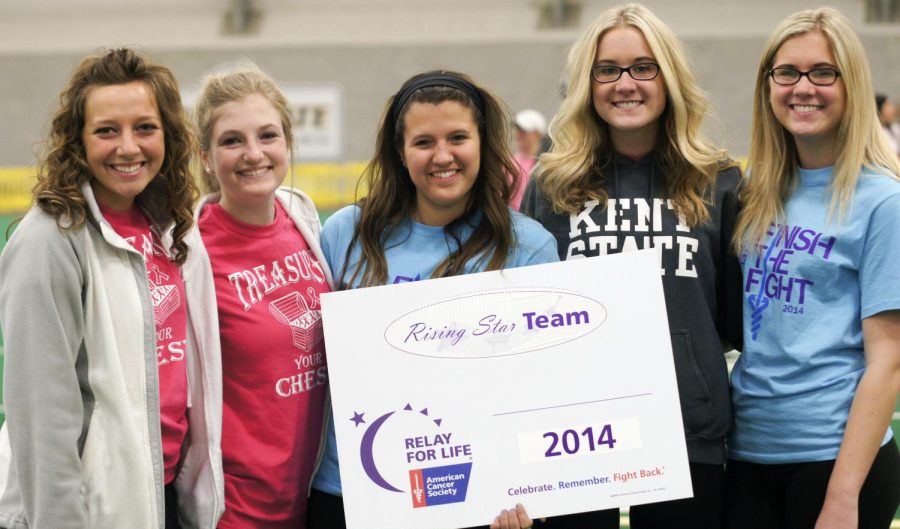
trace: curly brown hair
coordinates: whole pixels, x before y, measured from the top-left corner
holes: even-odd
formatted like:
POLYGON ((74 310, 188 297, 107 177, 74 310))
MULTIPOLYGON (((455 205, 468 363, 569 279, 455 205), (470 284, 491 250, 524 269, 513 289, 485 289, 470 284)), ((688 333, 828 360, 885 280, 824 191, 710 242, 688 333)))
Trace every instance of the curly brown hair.
POLYGON ((54 217, 62 230, 81 229, 88 217, 87 202, 81 191, 82 185, 93 177, 88 165, 82 134, 85 123, 85 103, 92 87, 125 84, 136 81, 145 83, 153 94, 161 117, 164 136, 165 155, 160 171, 135 200, 148 217, 153 228, 162 234, 171 226, 173 239, 170 249, 172 259, 179 265, 184 263, 188 250, 184 237, 193 225, 192 206, 198 194, 190 169, 190 161, 195 148, 195 136, 183 108, 177 81, 168 68, 152 62, 141 54, 128 48, 120 48, 84 58, 73 72, 59 98, 59 106, 52 118, 49 136, 46 141, 46 153, 39 162, 37 183, 33 189, 34 202, 45 212, 54 217))

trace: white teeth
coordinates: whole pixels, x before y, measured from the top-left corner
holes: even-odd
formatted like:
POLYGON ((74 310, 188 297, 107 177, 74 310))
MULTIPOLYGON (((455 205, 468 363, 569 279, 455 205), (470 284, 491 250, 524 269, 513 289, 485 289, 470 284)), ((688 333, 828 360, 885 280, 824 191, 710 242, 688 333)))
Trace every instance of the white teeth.
POLYGON ((452 176, 456 173, 456 170, 448 170, 450 171, 435 172, 431 175, 437 178, 448 178, 452 176))
POLYGON ((798 111, 799 112, 812 112, 820 108, 819 106, 811 105, 793 105, 794 110, 798 111))
POLYGON ((613 103, 617 108, 628 109, 636 107, 641 103, 638 101, 625 101, 623 102, 619 102, 613 103))
POLYGON ((125 173, 133 173, 138 171, 142 165, 140 162, 136 164, 128 165, 117 165, 113 164, 112 167, 117 171, 125 173))
POLYGON ((241 176, 253 177, 263 175, 267 170, 266 166, 254 170, 250 170, 240 171, 241 176))

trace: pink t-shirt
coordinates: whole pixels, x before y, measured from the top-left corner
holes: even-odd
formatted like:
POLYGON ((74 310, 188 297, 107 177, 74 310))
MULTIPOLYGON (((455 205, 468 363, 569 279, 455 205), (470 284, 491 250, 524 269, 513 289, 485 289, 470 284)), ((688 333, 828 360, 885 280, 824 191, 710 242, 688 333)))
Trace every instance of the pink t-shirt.
POLYGON ((536 159, 517 152, 512 156, 519 169, 519 178, 518 185, 510 199, 509 206, 518 212, 524 193, 525 189, 530 179, 531 172, 537 161, 536 159))
POLYGON ((169 484, 175 477, 183 442, 188 429, 187 410, 187 377, 185 357, 187 315, 183 282, 177 265, 168 258, 157 234, 151 229, 148 221, 138 207, 134 206, 127 212, 119 212, 100 205, 100 211, 115 231, 143 256, 146 266, 155 322, 160 402, 160 411, 165 483, 169 484))
POLYGON ((222 447, 227 510, 218 525, 218 529, 301 529, 305 527, 307 494, 322 432, 327 376, 319 296, 330 290, 321 267, 295 225, 277 202, 275 221, 269 226, 252 226, 236 220, 217 204, 206 204, 199 218, 200 231, 211 261, 216 288, 221 337, 223 374, 223 426, 222 447))

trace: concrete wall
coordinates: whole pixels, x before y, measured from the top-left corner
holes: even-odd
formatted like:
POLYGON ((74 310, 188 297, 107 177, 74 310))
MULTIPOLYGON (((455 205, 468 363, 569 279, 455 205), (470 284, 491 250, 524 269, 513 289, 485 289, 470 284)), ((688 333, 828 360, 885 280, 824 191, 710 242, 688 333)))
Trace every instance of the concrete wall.
MULTIPOLYGON (((329 2, 314 0, 257 2, 262 15, 253 33, 239 36, 225 34, 223 24, 229 1, 196 0, 187 7, 173 0, 134 0, 125 9, 122 3, 99 0, 33 0, 13 6, 8 0, 0 5, 0 158, 0 167, 32 165, 35 142, 40 141, 57 94, 80 57, 100 46, 137 43, 173 69, 184 87, 195 85, 207 71, 241 58, 250 58, 281 82, 337 83, 344 90, 343 149, 334 162, 365 160, 372 152, 375 127, 385 101, 410 74, 433 68, 449 68, 465 71, 500 94, 513 110, 531 106, 550 116, 555 112, 566 51, 584 26, 611 3, 586 0, 575 28, 547 29, 539 27, 542 4, 549 0, 333 0, 329 2)), ((736 156, 746 155, 753 76, 758 56, 771 28, 786 14, 816 4, 798 0, 746 2, 742 0, 657 0, 646 3, 673 27, 686 44, 700 85, 710 93, 718 118, 711 126, 717 138, 736 156)), ((834 3, 857 25, 869 52, 878 89, 900 96, 900 26, 865 24, 863 2, 846 0, 834 3)))

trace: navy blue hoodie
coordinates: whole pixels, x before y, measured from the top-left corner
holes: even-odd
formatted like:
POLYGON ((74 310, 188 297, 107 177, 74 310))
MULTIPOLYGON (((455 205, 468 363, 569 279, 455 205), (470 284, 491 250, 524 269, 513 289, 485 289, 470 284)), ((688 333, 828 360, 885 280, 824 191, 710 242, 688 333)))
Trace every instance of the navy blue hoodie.
POLYGON ((560 260, 609 254, 653 247, 662 248, 662 277, 689 459, 693 463, 720 464, 725 462, 725 440, 732 423, 727 369, 724 354, 729 348, 742 348, 742 305, 740 264, 729 246, 739 208, 737 194, 741 178, 739 169, 732 167, 719 172, 709 211, 710 221, 692 228, 679 218, 671 201, 667 199, 664 170, 649 155, 637 161, 618 155, 605 168, 602 186, 610 199, 604 208, 595 201, 587 201, 576 214, 556 214, 534 178, 528 185, 521 206, 522 212, 540 222, 556 238, 560 260))

